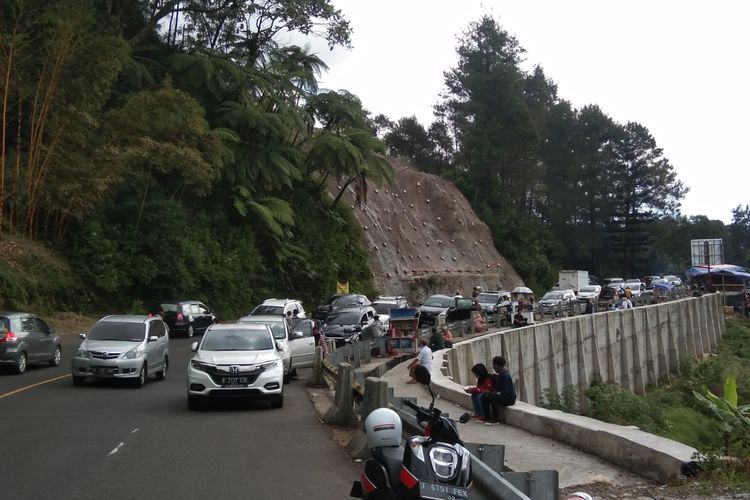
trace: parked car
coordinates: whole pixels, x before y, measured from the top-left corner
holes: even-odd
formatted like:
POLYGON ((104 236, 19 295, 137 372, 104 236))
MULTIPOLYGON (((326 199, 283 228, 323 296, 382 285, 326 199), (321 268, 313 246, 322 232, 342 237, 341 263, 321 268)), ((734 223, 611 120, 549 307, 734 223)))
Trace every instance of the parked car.
POLYGON ((301 301, 294 299, 278 299, 273 298, 265 300, 261 305, 255 307, 248 315, 273 315, 286 316, 288 312, 291 312, 294 317, 301 318, 305 318, 306 314, 301 301))
POLYGON ((482 292, 476 297, 482 309, 482 311, 488 314, 496 314, 498 310, 511 304, 511 296, 510 292, 504 291, 490 291, 486 292, 482 292))
POLYGON ((194 355, 188 365, 187 388, 187 401, 188 409, 192 410, 206 400, 222 398, 267 398, 273 408, 283 407, 283 362, 281 358, 282 347, 274 338, 269 326, 261 323, 247 324, 222 324, 212 325, 205 333, 200 342, 193 343, 192 348, 194 355))
POLYGON ((601 286, 597 285, 590 285, 581 288, 578 292, 577 297, 578 302, 585 302, 587 299, 594 303, 598 301, 602 288, 601 286))
POLYGON ((613 283, 602 288, 599 297, 599 301, 610 301, 615 299, 616 295, 622 295, 624 291, 620 283, 613 283))
POLYGON ((375 310, 382 325, 384 331, 388 331, 389 327, 390 309, 397 309, 408 308, 409 306, 408 300, 402 296, 379 296, 371 305, 375 310))
POLYGON ((365 338, 364 331, 367 330, 372 331, 368 328, 375 322, 377 314, 375 310, 371 305, 358 308, 348 308, 335 311, 330 314, 323 328, 323 331, 327 339, 334 339, 337 345, 342 345, 357 342, 360 340, 369 340, 369 338, 365 338))
POLYGON ((216 317, 210 308, 201 302, 196 300, 186 300, 182 301, 169 301, 158 304, 151 309, 150 313, 161 317, 168 327, 169 336, 180 335, 187 337, 192 337, 198 333, 203 333, 209 326, 215 322, 216 317))
POLYGON ((634 298, 640 297, 645 287, 639 280, 635 281, 627 281, 622 285, 624 291, 629 287, 631 291, 631 297, 634 298))
POLYGON ((133 382, 136 387, 142 387, 146 382, 149 375, 154 374, 159 381, 165 379, 169 365, 169 340, 166 323, 158 316, 129 315, 106 316, 97 322, 87 334, 81 334, 82 342, 78 348, 72 363, 72 379, 74 385, 81 386, 87 378, 125 379, 133 382))
POLYGON ((577 301, 575 294, 571 289, 551 290, 546 293, 539 302, 539 306, 544 309, 567 310, 577 301))
POLYGON ((682 285, 682 280, 678 276, 672 275, 664 275, 663 277, 667 282, 669 284, 673 286, 678 286, 682 285))
POLYGON ((611 284, 623 283, 625 281, 623 278, 617 277, 614 277, 610 278, 605 278, 602 282, 602 286, 607 286, 611 284))
POLYGON ((465 298, 458 296, 452 296, 441 294, 436 294, 431 296, 421 305, 420 310, 419 327, 428 326, 432 326, 438 324, 439 318, 444 317, 446 323, 470 319, 473 308, 473 302, 471 298, 465 298))
POLYGON ((319 319, 325 322, 329 314, 340 309, 361 307, 371 305, 371 301, 364 295, 355 293, 350 293, 352 294, 335 295, 328 299, 325 304, 320 305, 316 310, 312 317, 315 319, 319 319))
POLYGON ((60 337, 40 318, 34 314, 22 312, 0 312, 0 364, 11 364, 18 374, 24 374, 29 364, 44 362, 48 363, 52 366, 57 366, 61 363, 62 351, 60 337))

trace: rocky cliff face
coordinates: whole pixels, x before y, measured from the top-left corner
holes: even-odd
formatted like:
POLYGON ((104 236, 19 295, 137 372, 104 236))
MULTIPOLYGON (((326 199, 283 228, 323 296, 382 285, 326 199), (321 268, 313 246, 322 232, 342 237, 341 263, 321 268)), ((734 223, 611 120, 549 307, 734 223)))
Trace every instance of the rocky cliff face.
POLYGON ((341 200, 351 205, 363 231, 364 245, 368 249, 376 286, 383 295, 406 295, 413 304, 434 293, 453 293, 457 291, 469 296, 473 286, 480 286, 485 290, 509 290, 524 283, 509 263, 494 247, 488 227, 478 219, 468 202, 453 184, 436 176, 420 172, 398 160, 390 159, 395 175, 395 184, 375 188, 371 186, 365 200, 361 194, 359 204, 351 187, 341 200))

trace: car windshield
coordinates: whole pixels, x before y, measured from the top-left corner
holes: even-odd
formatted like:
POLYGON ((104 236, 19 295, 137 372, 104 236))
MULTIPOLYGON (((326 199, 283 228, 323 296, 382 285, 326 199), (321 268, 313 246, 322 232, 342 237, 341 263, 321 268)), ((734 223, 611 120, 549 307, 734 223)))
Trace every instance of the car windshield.
POLYGON ((491 293, 480 293, 477 298, 478 302, 481 304, 495 304, 499 299, 499 294, 491 293))
POLYGON ((167 312, 177 312, 178 306, 178 304, 172 303, 164 303, 159 306, 162 311, 167 312))
POLYGON ((360 312, 350 311, 343 311, 341 312, 332 314, 327 320, 327 323, 331 324, 342 325, 358 325, 360 317, 360 312))
POLYGON ((239 329, 209 331, 203 341, 201 346, 201 350, 208 351, 246 351, 269 350, 273 349, 273 341, 267 330, 263 329, 239 329))
POLYGON ((10 321, 9 318, 2 316, 4 317, 0 317, 0 323, 2 324, 2 328, 0 328, 0 332, 4 330, 9 330, 11 329, 10 325, 10 321))
POLYGON ((359 295, 346 295, 336 299, 332 304, 337 308, 351 306, 355 306, 366 303, 363 297, 359 295))
POLYGON ((259 305, 252 311, 251 315, 284 315, 284 310, 283 306, 259 305))
POLYGON ((543 296, 542 300, 555 299, 561 299, 563 295, 563 291, 551 291, 547 293, 543 296))
POLYGON ((582 287, 579 292, 587 293, 596 292, 596 287, 590 286, 586 286, 588 287, 582 287))
POLYGON ((429 298, 425 301, 424 306, 431 307, 448 308, 450 305, 450 298, 446 297, 433 297, 435 296, 429 298))
POLYGON ((278 320, 267 319, 263 319, 243 318, 240 323, 253 323, 264 324, 270 327, 272 334, 275 339, 286 339, 286 331, 284 325, 284 319, 280 317, 278 320))
POLYGON ((116 341, 141 342, 145 339, 146 328, 144 323, 129 323, 107 322, 99 322, 93 326, 86 338, 88 340, 116 341))
POLYGON ((393 303, 380 303, 376 302, 372 304, 372 305, 377 313, 380 314, 386 314, 386 315, 390 313, 390 309, 395 308, 397 308, 397 304, 393 303))

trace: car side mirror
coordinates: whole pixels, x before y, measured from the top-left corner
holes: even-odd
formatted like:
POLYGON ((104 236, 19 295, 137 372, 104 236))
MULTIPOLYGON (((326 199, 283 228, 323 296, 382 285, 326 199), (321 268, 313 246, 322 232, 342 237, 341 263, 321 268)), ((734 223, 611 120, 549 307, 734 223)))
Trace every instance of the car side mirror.
POLYGON ((149 342, 153 342, 157 341, 159 337, 155 335, 150 335, 152 336, 149 336, 147 341, 149 342))
POLYGON ((79 333, 79 338, 84 339, 85 339, 87 334, 85 332, 83 333, 79 333))
POLYGON ((300 331, 295 331, 293 332, 292 333, 292 338, 296 339, 297 338, 302 338, 304 337, 304 333, 300 331))
POLYGON ((283 352, 283 345, 278 341, 275 342, 276 348, 276 350, 281 352, 282 350, 283 352))
POLYGON ((191 348, 192 352, 197 352, 198 348, 198 342, 196 341, 191 344, 191 348))

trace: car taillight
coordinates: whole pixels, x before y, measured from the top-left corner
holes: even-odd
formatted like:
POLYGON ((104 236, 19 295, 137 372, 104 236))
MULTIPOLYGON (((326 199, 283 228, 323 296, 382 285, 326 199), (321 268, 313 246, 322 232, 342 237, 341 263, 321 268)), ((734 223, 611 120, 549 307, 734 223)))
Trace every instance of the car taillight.
POLYGON ((17 342, 18 338, 14 333, 10 331, 6 331, 2 337, 0 337, 0 342, 11 343, 13 343, 17 342))

